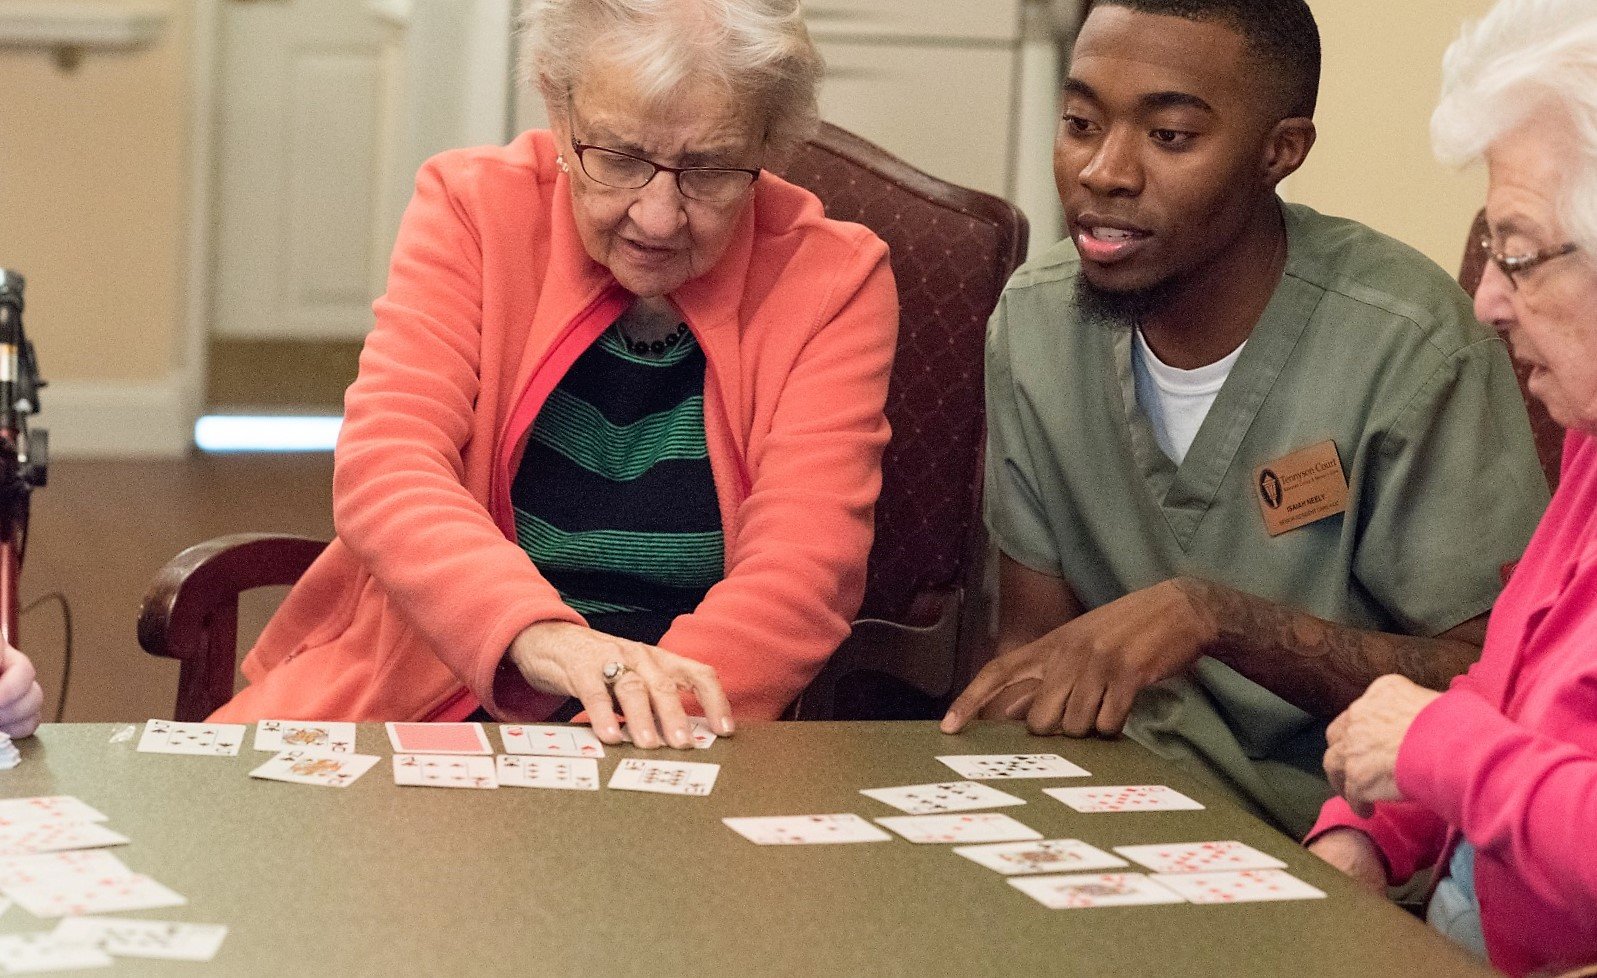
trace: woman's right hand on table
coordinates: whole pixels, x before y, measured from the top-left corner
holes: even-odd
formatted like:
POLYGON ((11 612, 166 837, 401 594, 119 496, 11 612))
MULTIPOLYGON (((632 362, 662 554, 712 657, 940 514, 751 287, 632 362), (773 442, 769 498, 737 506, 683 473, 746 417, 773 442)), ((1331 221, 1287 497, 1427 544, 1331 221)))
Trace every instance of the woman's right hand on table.
POLYGON ((656 647, 605 634, 571 622, 547 621, 528 626, 512 641, 508 656, 529 684, 540 691, 576 697, 582 704, 596 736, 607 744, 621 743, 620 721, 623 717, 636 747, 653 748, 666 744, 679 749, 692 747, 690 723, 680 698, 685 691, 695 694, 712 732, 725 736, 733 733, 730 705, 712 667, 656 647))

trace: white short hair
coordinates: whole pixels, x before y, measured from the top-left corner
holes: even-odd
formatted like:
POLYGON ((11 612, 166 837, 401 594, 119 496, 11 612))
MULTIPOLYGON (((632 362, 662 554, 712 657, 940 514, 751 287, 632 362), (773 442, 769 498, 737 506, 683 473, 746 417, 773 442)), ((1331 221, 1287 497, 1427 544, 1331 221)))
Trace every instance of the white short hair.
POLYGON ((1597 4, 1590 0, 1501 0, 1484 18, 1468 25, 1444 55, 1442 97, 1432 117, 1433 147, 1441 161, 1460 166, 1481 159, 1490 147, 1536 114, 1568 124, 1579 162, 1562 187, 1559 214, 1569 233, 1585 248, 1597 252, 1597 4))
POLYGON ((803 22, 798 0, 527 0, 521 18, 520 77, 529 90, 540 89, 557 106, 577 86, 593 58, 628 73, 645 105, 659 104, 689 85, 707 83, 750 108, 752 117, 764 123, 766 150, 779 162, 818 127, 817 90, 824 66, 803 22))

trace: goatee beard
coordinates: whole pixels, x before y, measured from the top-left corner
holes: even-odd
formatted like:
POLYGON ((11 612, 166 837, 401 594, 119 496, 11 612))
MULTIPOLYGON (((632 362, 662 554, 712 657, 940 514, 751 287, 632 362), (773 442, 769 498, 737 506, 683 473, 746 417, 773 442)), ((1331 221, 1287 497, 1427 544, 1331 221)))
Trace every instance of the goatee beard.
POLYGON ((1085 320, 1108 326, 1140 327, 1152 315, 1167 307, 1175 294, 1175 282, 1165 281, 1140 289, 1125 291, 1110 291, 1094 286, 1085 275, 1078 273, 1075 280, 1076 301, 1078 309, 1085 320))

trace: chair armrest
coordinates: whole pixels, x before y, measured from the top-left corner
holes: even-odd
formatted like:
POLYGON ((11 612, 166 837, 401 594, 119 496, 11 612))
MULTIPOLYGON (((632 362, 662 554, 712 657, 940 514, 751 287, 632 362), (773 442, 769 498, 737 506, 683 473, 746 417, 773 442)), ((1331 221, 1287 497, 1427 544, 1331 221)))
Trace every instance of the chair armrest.
POLYGON ((137 630, 140 644, 149 654, 179 659, 187 659, 206 651, 205 634, 218 608, 236 615, 238 595, 256 587, 293 585, 325 548, 328 542, 300 536, 247 533, 223 536, 186 548, 163 567, 147 589, 140 611, 137 630))

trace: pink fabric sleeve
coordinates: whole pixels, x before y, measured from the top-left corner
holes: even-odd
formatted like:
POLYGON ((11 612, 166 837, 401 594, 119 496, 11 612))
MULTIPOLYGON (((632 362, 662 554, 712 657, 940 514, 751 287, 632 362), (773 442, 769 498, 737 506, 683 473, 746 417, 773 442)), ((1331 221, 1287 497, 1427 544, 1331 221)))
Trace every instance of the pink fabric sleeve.
MULTIPOLYGON (((1597 756, 1570 743, 1540 734, 1514 723, 1462 682, 1425 708, 1411 726, 1397 757, 1396 778, 1405 796, 1460 829, 1477 850, 1491 853, 1498 862, 1513 867, 1525 886, 1540 893, 1550 904, 1597 906, 1597 856, 1591 847, 1591 832, 1597 825, 1597 756)), ((1582 680, 1589 682, 1595 677, 1588 671, 1582 680)))
POLYGON ((497 528, 484 505, 467 488, 462 448, 472 436, 481 351, 482 247, 467 209, 447 184, 436 160, 423 167, 398 236, 386 294, 375 303, 376 324, 362 352, 358 379, 347 394, 345 420, 335 454, 334 519, 338 534, 381 585, 391 601, 468 689, 492 710, 495 672, 511 641, 526 625, 542 620, 581 621, 537 571, 523 551, 497 528))
POLYGON ((897 295, 884 244, 871 235, 844 268, 852 271, 841 282, 786 379, 768 430, 748 459, 752 490, 737 513, 737 531, 726 574, 691 614, 677 617, 658 645, 714 666, 739 716, 774 719, 804 688, 848 633, 864 592, 866 559, 872 541, 874 505, 881 485, 880 460, 890 433, 883 413, 898 324, 897 295))

